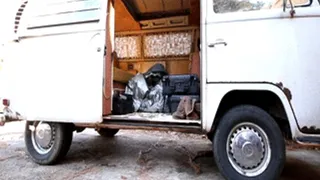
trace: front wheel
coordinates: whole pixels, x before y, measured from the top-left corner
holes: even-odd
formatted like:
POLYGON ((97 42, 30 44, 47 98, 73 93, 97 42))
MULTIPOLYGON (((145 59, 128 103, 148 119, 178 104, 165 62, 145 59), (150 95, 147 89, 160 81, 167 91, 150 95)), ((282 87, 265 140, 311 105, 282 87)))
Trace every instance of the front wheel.
POLYGON ((35 122, 27 121, 25 129, 25 142, 27 150, 31 157, 33 161, 39 164, 44 165, 50 165, 54 164, 59 160, 63 158, 67 153, 71 145, 73 133, 73 126, 69 124, 58 123, 40 122, 35 122))
POLYGON ((216 163, 221 173, 225 178, 238 180, 249 179, 278 179, 282 171, 285 161, 285 143, 280 129, 274 119, 266 112, 258 107, 249 105, 242 105, 229 110, 222 118, 218 126, 215 134, 213 138, 213 152, 216 163))

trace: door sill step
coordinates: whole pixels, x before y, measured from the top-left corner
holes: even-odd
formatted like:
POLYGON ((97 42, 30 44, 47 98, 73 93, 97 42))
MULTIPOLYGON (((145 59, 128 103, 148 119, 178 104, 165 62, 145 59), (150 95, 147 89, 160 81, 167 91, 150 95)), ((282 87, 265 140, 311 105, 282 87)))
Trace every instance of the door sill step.
POLYGON ((159 123, 164 123, 183 124, 188 124, 201 125, 201 120, 196 120, 178 119, 174 119, 172 115, 171 114, 157 113, 129 113, 131 114, 121 115, 112 115, 104 117, 104 120, 109 121, 109 120, 113 120, 118 121, 116 120, 135 122, 140 122, 159 123))
POLYGON ((311 144, 320 145, 320 137, 299 137, 298 136, 297 141, 304 144, 311 144))
POLYGON ((145 130, 150 130, 169 131, 173 131, 191 133, 201 134, 202 132, 202 128, 200 124, 198 123, 184 123, 178 122, 174 123, 151 121, 145 121, 125 120, 114 120, 108 119, 110 120, 104 120, 104 122, 96 124, 77 124, 75 125, 80 127, 95 128, 100 128, 121 129, 131 129, 138 130, 136 129, 145 130))

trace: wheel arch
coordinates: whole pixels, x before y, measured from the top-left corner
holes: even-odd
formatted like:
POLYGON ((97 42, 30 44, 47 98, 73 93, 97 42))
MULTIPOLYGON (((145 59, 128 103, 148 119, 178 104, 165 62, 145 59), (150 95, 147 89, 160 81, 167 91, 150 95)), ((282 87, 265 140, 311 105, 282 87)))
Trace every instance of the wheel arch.
MULTIPOLYGON (((208 122, 206 129, 209 134, 213 134, 215 132, 217 125, 218 125, 223 114, 233 107, 243 104, 254 105, 259 107, 263 109, 273 116, 282 131, 287 138, 295 138, 299 132, 295 116, 292 107, 290 103, 290 98, 283 89, 275 84, 265 83, 245 84, 237 83, 231 84, 215 84, 212 86, 208 83, 208 90, 212 89, 221 93, 218 93, 220 101, 218 103, 214 115, 209 118, 213 122, 208 122)), ((207 107, 213 107, 210 101, 207 101, 207 107)), ((208 92, 207 100, 210 100, 211 98, 208 92)), ((207 113, 213 112, 207 109, 207 113)), ((205 118, 207 118, 211 115, 209 115, 205 118)))

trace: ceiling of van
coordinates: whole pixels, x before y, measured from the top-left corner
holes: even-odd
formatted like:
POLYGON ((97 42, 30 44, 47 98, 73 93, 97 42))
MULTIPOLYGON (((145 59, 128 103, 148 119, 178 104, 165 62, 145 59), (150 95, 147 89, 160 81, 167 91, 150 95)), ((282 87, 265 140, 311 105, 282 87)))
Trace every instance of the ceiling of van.
POLYGON ((190 0, 122 0, 128 10, 134 18, 136 20, 143 20, 170 16, 187 15, 190 13, 190 0))

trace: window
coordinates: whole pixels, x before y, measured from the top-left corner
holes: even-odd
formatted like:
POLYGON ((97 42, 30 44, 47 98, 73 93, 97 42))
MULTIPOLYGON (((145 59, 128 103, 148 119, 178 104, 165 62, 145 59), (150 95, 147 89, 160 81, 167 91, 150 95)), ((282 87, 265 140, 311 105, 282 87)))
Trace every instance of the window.
POLYGON ((45 0, 47 1, 39 0, 34 1, 34 6, 29 20, 28 29, 41 28, 45 27, 58 26, 72 24, 88 22, 98 22, 100 18, 100 0, 72 0, 74 1, 68 0, 45 0))
MULTIPOLYGON (((253 11, 265 9, 269 9, 282 8, 283 4, 283 0, 213 0, 214 4, 214 9, 215 13, 223 13, 238 12, 253 11)), ((291 0, 294 6, 300 7, 306 6, 310 6, 312 2, 313 1, 307 0, 291 0)), ((290 0, 287 0, 287 6, 290 7, 290 0)))

